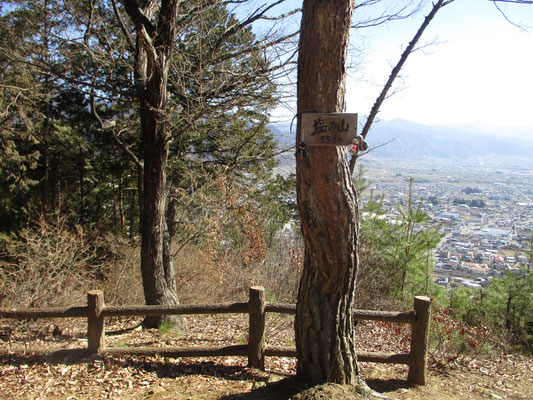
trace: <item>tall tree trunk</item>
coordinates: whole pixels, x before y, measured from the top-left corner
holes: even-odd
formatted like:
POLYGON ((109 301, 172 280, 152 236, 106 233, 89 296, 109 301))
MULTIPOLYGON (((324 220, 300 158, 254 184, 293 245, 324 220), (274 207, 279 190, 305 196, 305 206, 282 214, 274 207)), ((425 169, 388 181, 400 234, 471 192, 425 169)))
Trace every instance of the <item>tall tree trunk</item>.
MULTIPOLYGON (((43 137, 41 150, 43 167, 43 172, 41 192, 42 212, 46 213, 48 211, 49 199, 49 192, 50 156, 51 150, 50 145, 51 123, 50 118, 52 109, 51 108, 51 102, 47 101, 45 105, 45 116, 43 128, 43 137)), ((43 9, 45 13, 44 24, 41 33, 41 38, 44 52, 43 57, 45 62, 48 63, 49 57, 50 18, 48 18, 49 10, 49 0, 44 0, 43 9)), ((44 87, 47 95, 50 95, 51 90, 50 86, 50 77, 47 73, 44 77, 44 87)))
MULTIPOLYGON (((165 248, 168 243, 164 244, 166 226, 164 217, 166 198, 166 164, 167 160, 166 131, 165 123, 147 103, 143 102, 146 106, 141 106, 141 116, 143 136, 144 158, 143 207, 143 217, 141 223, 141 265, 145 298, 147 304, 178 304, 174 273, 171 263, 165 263, 165 248)), ((147 317, 144 325, 151 327, 158 326, 164 319, 160 317, 147 317)))
MULTIPOLYGON (((141 229, 141 222, 143 219, 144 214, 143 213, 143 203, 144 183, 144 161, 141 165, 137 165, 137 202, 139 209, 138 232, 139 236, 142 234, 141 229)), ((131 220, 133 221, 133 215, 131 220)), ((133 228, 133 223, 132 226, 133 228)))
MULTIPOLYGON (((143 156, 142 198, 141 211, 141 269, 146 304, 178 304, 173 264, 170 261, 170 244, 167 239, 165 213, 167 191, 166 186, 166 172, 169 134, 168 127, 167 92, 168 74, 174 40, 179 0, 147 1, 143 10, 135 0, 124 0, 124 6, 136 28, 137 33, 135 75, 137 94, 140 106, 141 128, 141 137, 143 156), (156 10, 158 14, 156 18, 157 24, 153 25, 150 20, 156 10)), ((145 318, 144 325, 148 327, 157 327, 161 322, 176 319, 171 317, 152 316, 145 318)))
MULTIPOLYGON (((178 304, 173 265, 169 262, 170 244, 166 235, 166 222, 164 218, 167 192, 166 183, 166 170, 168 151, 167 143, 168 135, 167 116, 165 112, 167 93, 167 81, 166 76, 168 72, 159 65, 148 61, 150 73, 141 103, 141 124, 144 166, 143 171, 143 196, 141 228, 141 266, 146 304, 178 304)), ((155 327, 165 320, 170 319, 157 316, 145 318, 145 326, 155 327)))
MULTIPOLYGON (((350 173, 345 149, 341 147, 310 146, 304 151, 299 151, 297 159, 297 191, 302 230, 305 247, 304 267, 299 289, 295 322, 296 342, 298 362, 298 375, 311 383, 333 382, 345 384, 357 384, 359 374, 354 339, 354 322, 351 311, 353 305, 358 259, 357 255, 358 221, 357 199, 350 173)), ((348 44, 349 31, 354 3, 350 0, 305 0, 303 5, 298 68, 298 137, 302 138, 301 125, 301 114, 307 112, 340 112, 344 110, 345 81, 346 71, 345 66, 348 44)), ((298 139, 298 150, 303 150, 298 139)))

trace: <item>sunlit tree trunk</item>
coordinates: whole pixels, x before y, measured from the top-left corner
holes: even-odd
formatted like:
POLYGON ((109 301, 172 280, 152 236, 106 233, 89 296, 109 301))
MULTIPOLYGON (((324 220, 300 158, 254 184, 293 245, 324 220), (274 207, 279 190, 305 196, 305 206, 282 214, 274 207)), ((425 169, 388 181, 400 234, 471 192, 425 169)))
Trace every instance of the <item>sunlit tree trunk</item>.
MULTIPOLYGON (((299 289, 295 323, 298 364, 298 375, 311 383, 332 382, 355 385, 359 374, 354 339, 354 322, 351 311, 353 304, 358 260, 357 256, 358 228, 357 199, 350 173, 345 149, 341 147, 308 146, 305 151, 298 145, 297 168, 297 184, 298 204, 305 247, 304 267, 299 289)), ((350 0, 305 0, 303 7, 298 68, 298 136, 301 137, 301 114, 307 112, 342 112, 344 108, 346 62, 349 32, 354 2, 350 0)))

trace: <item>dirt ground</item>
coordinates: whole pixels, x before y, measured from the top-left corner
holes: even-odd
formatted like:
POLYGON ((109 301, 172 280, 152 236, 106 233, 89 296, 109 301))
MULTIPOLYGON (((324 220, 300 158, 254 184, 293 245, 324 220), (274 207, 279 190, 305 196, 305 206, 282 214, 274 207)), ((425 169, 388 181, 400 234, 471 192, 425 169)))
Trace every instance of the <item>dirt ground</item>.
MULTIPOLYGON (((267 357, 265 372, 246 368, 246 359, 242 357, 192 358, 173 359, 160 357, 156 355, 148 357, 74 356, 69 357, 33 354, 29 349, 36 347, 52 350, 86 347, 84 326, 61 326, 55 321, 46 325, 20 324, 16 326, 0 325, 0 399, 110 399, 153 400, 174 399, 178 400, 251 399, 357 399, 357 395, 344 390, 326 388, 313 397, 297 396, 306 388, 295 380, 295 360, 291 358, 267 357)), ((512 354, 494 354, 490 356, 466 356, 449 363, 432 357, 428 384, 424 386, 411 385, 406 381, 407 366, 361 363, 361 372, 369 387, 378 393, 392 399, 432 400, 489 399, 533 400, 533 359, 529 357, 512 354)), ((107 330, 116 332, 107 336, 106 345, 110 347, 143 346, 176 346, 242 344, 246 342, 246 321, 237 316, 215 316, 187 319, 185 329, 164 332, 137 328, 137 321, 115 321, 107 324, 107 330), (122 330, 126 325, 135 329, 122 330)), ((393 328, 385 323, 370 323, 360 328, 358 335, 361 348, 378 351, 405 351, 407 333, 393 328)), ((292 345, 290 320, 278 316, 267 323, 269 344, 292 345)))

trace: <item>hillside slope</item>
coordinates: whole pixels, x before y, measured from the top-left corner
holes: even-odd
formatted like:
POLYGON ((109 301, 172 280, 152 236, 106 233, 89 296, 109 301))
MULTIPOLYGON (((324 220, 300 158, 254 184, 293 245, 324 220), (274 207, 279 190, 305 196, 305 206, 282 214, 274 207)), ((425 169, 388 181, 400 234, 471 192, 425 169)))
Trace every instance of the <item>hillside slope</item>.
MULTIPOLYGON (((367 140, 373 150, 372 155, 379 158, 390 158, 418 160, 427 158, 456 159, 487 157, 507 157, 532 158, 533 150, 533 140, 514 136, 502 136, 505 132, 500 132, 502 135, 485 129, 465 125, 449 126, 433 126, 420 124, 404 120, 399 119, 390 121, 380 121, 374 124, 368 135, 367 140)), ((281 145, 294 144, 296 125, 284 124, 272 124, 269 126, 281 145)))

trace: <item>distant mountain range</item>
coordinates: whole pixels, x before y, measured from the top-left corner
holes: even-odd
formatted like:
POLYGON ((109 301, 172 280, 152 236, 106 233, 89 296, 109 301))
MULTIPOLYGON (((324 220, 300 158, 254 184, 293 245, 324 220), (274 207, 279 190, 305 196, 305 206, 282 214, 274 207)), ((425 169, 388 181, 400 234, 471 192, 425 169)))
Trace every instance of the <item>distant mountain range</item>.
MULTIPOLYGON (((466 125, 442 126, 433 126, 416 123, 406 120, 397 119, 389 121, 380 121, 374 124, 366 138, 372 150, 372 156, 378 158, 389 158, 418 160, 430 158, 449 159, 465 159, 503 156, 508 157, 533 158, 533 139, 516 137, 504 137, 481 127, 466 125)), ((292 127, 292 134, 288 124, 273 124, 269 127, 282 145, 293 145, 296 128, 296 122, 292 127)))

